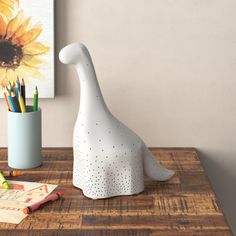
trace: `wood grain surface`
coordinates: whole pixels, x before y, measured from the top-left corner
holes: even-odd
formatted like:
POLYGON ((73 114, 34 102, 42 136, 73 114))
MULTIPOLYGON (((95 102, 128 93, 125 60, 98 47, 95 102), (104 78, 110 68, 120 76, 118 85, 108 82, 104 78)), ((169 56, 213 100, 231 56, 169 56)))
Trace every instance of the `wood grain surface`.
MULTIPOLYGON (((149 179, 145 179, 145 191, 138 195, 116 197, 104 200, 92 200, 84 197, 82 191, 72 186, 72 162, 73 158, 72 149, 68 148, 50 148, 42 150, 44 159, 42 167, 24 171, 24 176, 14 177, 14 180, 29 181, 33 181, 59 185, 56 191, 64 191, 65 194, 63 198, 53 203, 45 205, 39 210, 30 215, 18 225, 0 223, 0 235, 7 235, 11 236, 20 235, 56 235, 109 236, 178 236, 197 235, 201 236, 205 235, 220 236, 232 235, 224 216, 221 210, 200 162, 195 149, 191 148, 151 148, 152 153, 167 167, 174 169, 177 173, 169 182, 156 182, 149 179)), ((0 149, 0 160, 1 170, 7 170, 11 169, 7 165, 7 149, 0 149)))

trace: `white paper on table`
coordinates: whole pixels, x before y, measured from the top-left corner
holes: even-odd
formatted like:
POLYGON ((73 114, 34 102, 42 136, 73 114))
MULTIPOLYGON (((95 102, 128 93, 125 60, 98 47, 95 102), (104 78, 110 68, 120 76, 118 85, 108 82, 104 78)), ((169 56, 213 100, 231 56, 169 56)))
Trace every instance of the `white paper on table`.
POLYGON ((15 181, 7 181, 10 185, 10 189, 4 189, 0 188, 0 222, 9 223, 19 224, 27 215, 23 213, 23 208, 39 201, 43 199, 51 193, 57 186, 57 185, 46 184, 42 183, 29 182, 15 181))

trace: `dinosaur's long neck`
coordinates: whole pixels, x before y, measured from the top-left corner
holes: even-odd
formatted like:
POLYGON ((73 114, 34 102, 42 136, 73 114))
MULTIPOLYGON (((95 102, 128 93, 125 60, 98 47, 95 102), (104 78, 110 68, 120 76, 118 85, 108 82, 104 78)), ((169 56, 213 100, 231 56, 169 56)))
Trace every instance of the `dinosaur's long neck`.
POLYGON ((98 83, 94 67, 92 61, 92 60, 88 52, 88 50, 81 55, 81 59, 79 63, 76 64, 76 68, 79 76, 81 89, 80 102, 80 112, 81 116, 82 114, 86 116, 100 117, 110 113, 105 103, 98 83))

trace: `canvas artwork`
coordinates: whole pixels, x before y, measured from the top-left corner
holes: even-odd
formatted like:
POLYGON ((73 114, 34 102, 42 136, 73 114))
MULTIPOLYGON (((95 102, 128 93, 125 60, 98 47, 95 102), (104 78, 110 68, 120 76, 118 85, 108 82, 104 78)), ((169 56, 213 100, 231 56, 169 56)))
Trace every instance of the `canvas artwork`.
POLYGON ((23 78, 26 84, 26 96, 32 98, 33 96, 35 86, 37 85, 39 92, 39 97, 46 98, 50 98, 54 97, 54 0, 0 0, 0 83, 2 87, 6 86, 10 80, 10 82, 14 82, 17 76, 21 79, 23 78))

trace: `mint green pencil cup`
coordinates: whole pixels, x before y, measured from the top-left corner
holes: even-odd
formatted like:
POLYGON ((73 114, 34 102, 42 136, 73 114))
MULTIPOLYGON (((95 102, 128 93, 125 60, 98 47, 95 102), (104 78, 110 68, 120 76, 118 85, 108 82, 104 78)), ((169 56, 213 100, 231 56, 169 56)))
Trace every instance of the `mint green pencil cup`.
POLYGON ((41 137, 41 111, 40 107, 35 113, 33 110, 33 106, 26 106, 26 113, 19 113, 8 111, 8 163, 9 167, 16 169, 29 169, 37 167, 42 164, 42 157, 41 148, 42 144, 41 137))

